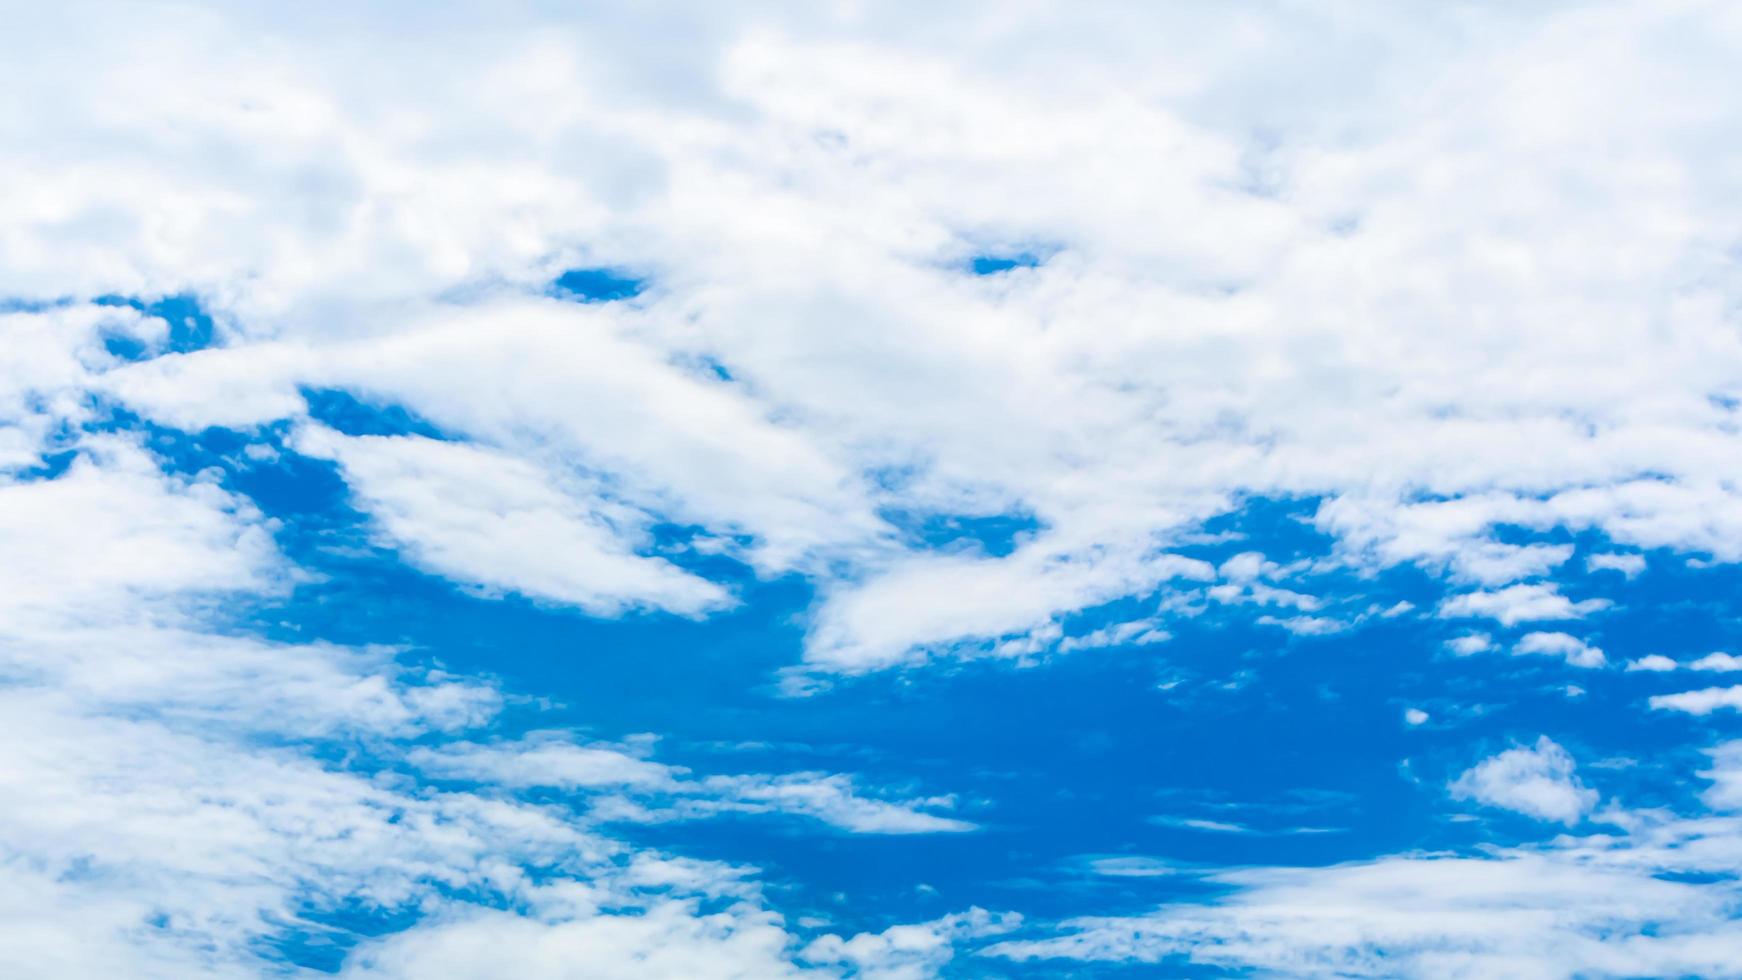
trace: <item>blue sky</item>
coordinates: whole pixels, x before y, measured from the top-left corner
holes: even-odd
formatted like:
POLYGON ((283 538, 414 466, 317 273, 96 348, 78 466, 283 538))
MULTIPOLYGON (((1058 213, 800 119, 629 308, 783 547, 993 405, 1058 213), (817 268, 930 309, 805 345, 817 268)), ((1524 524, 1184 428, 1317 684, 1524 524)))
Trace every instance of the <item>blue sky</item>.
POLYGON ((578 12, 531 6, 320 8, 293 20, 268 5, 93 5, 21 15, 0 48, 0 302, 0 936, 0 972, 17 977, 665 978, 1735 976, 1742 958, 1742 668, 1738 187, 1733 139, 1737 14, 1712 4, 1294 8, 770 6, 578 12))

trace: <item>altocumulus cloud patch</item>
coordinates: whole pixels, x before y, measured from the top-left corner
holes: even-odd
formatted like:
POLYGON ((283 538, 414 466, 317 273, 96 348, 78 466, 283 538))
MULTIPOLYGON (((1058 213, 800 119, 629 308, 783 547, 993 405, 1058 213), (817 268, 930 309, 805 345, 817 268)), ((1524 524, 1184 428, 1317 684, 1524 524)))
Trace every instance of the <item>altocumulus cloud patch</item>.
POLYGON ((1734 126, 1740 18, 1723 8, 1611 2, 1564 9, 1310 12, 1060 6, 587 12, 379 7, 290 18, 271 8, 82 4, 17 14, 0 44, 0 228, 0 955, 8 977, 871 977, 1115 975, 1735 976, 1739 910, 1738 441, 1742 375, 1734 126))

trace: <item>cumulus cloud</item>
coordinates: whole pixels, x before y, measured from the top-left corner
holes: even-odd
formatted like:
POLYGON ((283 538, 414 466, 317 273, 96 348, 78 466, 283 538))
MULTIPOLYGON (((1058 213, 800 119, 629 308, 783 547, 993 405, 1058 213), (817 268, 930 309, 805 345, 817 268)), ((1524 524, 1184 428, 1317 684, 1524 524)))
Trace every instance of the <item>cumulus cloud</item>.
POLYGON ((1742 658, 1719 650, 1700 657, 1688 664, 1689 669, 1700 671, 1719 672, 1731 672, 1742 670, 1742 658))
POLYGON ((1653 653, 1636 659, 1628 663, 1626 670, 1632 672, 1667 672, 1676 670, 1681 666, 1673 659, 1662 655, 1653 653))
POLYGON ((1459 636, 1446 641, 1446 647, 1459 656, 1467 656, 1492 650, 1494 645, 1489 633, 1471 633, 1459 636))
POLYGON ((1606 665, 1606 659, 1602 650, 1564 632, 1548 632, 1538 631, 1525 634, 1514 646, 1514 653, 1520 655, 1546 655, 1563 657, 1569 665, 1586 668, 1597 668, 1606 665))
POLYGON ((1651 709, 1679 711, 1699 716, 1703 716, 1722 709, 1742 710, 1742 685, 1721 688, 1715 687, 1654 696, 1649 699, 1651 709))
POLYGON ((1542 820, 1574 824, 1594 807, 1598 798, 1597 792, 1584 786, 1575 775, 1576 764, 1570 754, 1555 742, 1542 735, 1533 746, 1508 749, 1476 765, 1452 782, 1450 789, 1455 798, 1474 800, 1488 806, 1511 810, 1542 820))
POLYGON ((1731 672, 1742 670, 1742 658, 1722 651, 1716 651, 1687 662, 1680 662, 1660 654, 1651 654, 1628 663, 1627 670, 1634 671, 1666 672, 1682 669, 1687 669, 1704 672, 1731 672))
POLYGON ((934 976, 952 960, 959 944, 1011 931, 1021 925, 1021 917, 1010 913, 993 913, 974 907, 967 912, 949 915, 929 922, 894 926, 880 933, 863 933, 847 938, 831 935, 816 940, 804 947, 803 958, 811 962, 840 964, 850 967, 854 975, 873 980, 914 980, 934 976))
POLYGON ((1505 626, 1532 622, 1582 619, 1589 614, 1606 608, 1612 603, 1603 599, 1589 599, 1576 602, 1561 594, 1554 583, 1517 584, 1497 591, 1477 591, 1450 596, 1440 604, 1439 615, 1444 618, 1489 618, 1505 626))

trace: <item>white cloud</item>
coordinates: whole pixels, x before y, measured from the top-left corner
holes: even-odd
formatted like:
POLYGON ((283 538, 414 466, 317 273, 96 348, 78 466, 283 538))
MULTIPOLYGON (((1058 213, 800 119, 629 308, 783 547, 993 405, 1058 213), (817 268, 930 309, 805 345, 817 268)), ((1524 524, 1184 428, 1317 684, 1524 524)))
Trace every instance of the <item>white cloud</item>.
POLYGON ((1708 806, 1716 810, 1733 812, 1742 811, 1742 741, 1731 741, 1718 744, 1707 751, 1713 762, 1712 768, 1698 774, 1709 781, 1713 784, 1702 794, 1702 801, 1708 806))
POLYGON ((1496 591, 1481 591, 1459 594, 1448 598, 1440 604, 1439 615, 1443 618, 1489 618, 1505 626, 1529 622, 1574 620, 1609 607, 1612 603, 1603 599, 1589 599, 1575 602, 1560 594, 1557 586, 1552 583, 1516 584, 1496 591))
POLYGON ((1093 858, 1088 861, 1088 867, 1094 874, 1116 878, 1145 878, 1174 876, 1181 873, 1181 868, 1178 864, 1153 857, 1121 855, 1117 856, 1093 858))
POLYGON ((1459 656, 1467 656, 1488 651, 1495 647, 1491 638, 1487 633, 1472 633, 1459 636, 1447 641, 1446 646, 1455 654, 1459 656))
POLYGON ((548 787, 574 789, 631 787, 670 788, 682 773, 617 746, 578 744, 560 735, 530 736, 512 743, 489 745, 465 742, 414 750, 406 755, 409 762, 425 772, 441 778, 483 781, 513 788, 548 787))
POLYGON ((1730 672, 1742 670, 1742 658, 1722 651, 1710 653, 1695 660, 1687 665, 1691 670, 1718 672, 1730 672))
POLYGON ((1421 709, 1412 707, 1405 711, 1405 720, 1407 724, 1413 727, 1422 725, 1430 720, 1430 715, 1421 709))
POLYGON ((1177 829, 1219 834, 1248 834, 1253 833, 1251 828, 1238 823, 1201 818, 1196 818, 1167 815, 1150 816, 1146 822, 1159 826, 1177 829))
POLYGON ((953 958, 956 946, 965 940, 977 940, 1013 930, 1021 924, 1021 917, 1010 913, 996 914, 975 907, 966 912, 949 915, 929 922, 894 926, 879 933, 862 933, 845 939, 830 934, 807 945, 802 954, 805 960, 817 963, 838 963, 851 967, 853 975, 873 980, 916 980, 936 976, 953 958))
POLYGON ((1646 561, 1643 555, 1627 553, 1599 553, 1588 556, 1586 563, 1587 568, 1592 571, 1605 570, 1618 571, 1630 580, 1643 572, 1646 566, 1646 561))
POLYGON ((1640 671, 1651 672, 1665 672, 1677 670, 1680 665, 1674 660, 1663 655, 1654 653, 1631 661, 1627 665, 1626 670, 1632 672, 1640 671))
MULTIPOLYGON (((299 576, 273 545, 273 522, 210 478, 167 477, 151 455, 119 436, 82 436, 72 466, 56 477, 0 486, 0 537, 9 549, 0 648, 0 743, 6 746, 0 772, 0 908, 7 909, 0 964, 10 976, 258 976, 261 950, 304 910, 356 902, 431 915, 425 929, 483 913, 443 894, 473 893, 526 909, 518 927, 533 933, 562 926, 608 937, 634 935, 648 915, 669 928, 668 962, 730 964, 737 955, 752 975, 804 974, 790 959, 798 945, 740 870, 701 861, 685 864, 613 840, 580 814, 487 791, 447 791, 374 772, 375 766, 446 750, 458 759, 479 744, 454 738, 493 721, 503 695, 486 682, 401 665, 391 648, 273 642, 209 626, 217 602, 232 612, 277 596, 299 576), (587 903, 552 911, 544 887, 588 895, 587 903), (733 906, 704 912, 696 903, 724 898, 733 906)), ((720 812, 805 814, 856 833, 918 833, 972 826, 933 812, 950 806, 947 796, 895 802, 866 795, 844 774, 791 774, 695 779, 698 817, 720 812)), ((569 755, 534 752, 495 760, 622 798, 670 777, 668 767, 578 744, 569 755)))
POLYGON ((579 606, 597 614, 613 614, 629 607, 646 606, 694 616, 729 604, 729 596, 720 586, 685 572, 664 559, 637 553, 649 546, 648 517, 609 498, 598 482, 574 477, 566 486, 520 459, 465 445, 421 437, 345 436, 324 428, 307 427, 293 441, 301 453, 334 460, 387 541, 400 545, 411 562, 458 580, 579 606))
POLYGON ((1450 786, 1453 796, 1460 799, 1472 799, 1485 805, 1511 810, 1542 820, 1575 824, 1595 806, 1599 795, 1576 779, 1574 759, 1560 746, 1543 735, 1533 746, 1509 749, 1483 761, 1457 778, 1450 786))
POLYGON ((1606 659, 1602 650, 1564 632, 1537 632, 1526 633, 1513 647, 1514 655, 1546 655, 1563 657, 1569 665, 1586 668, 1598 668, 1606 665, 1606 659))
POLYGON ((1657 710, 1673 710, 1701 716, 1723 709, 1742 710, 1742 684, 1725 688, 1708 688, 1663 695, 1652 696, 1649 701, 1650 707, 1657 710))
MULTIPOLYGON (((1066 613, 1203 578, 1168 549, 1252 497, 1324 500, 1314 522, 1361 571, 1410 563, 1468 587, 1439 613, 1515 624, 1579 619, 1607 607, 1551 583, 1573 552, 1524 534, 1594 533, 1621 549, 1660 548, 1742 560, 1734 394, 1742 389, 1732 247, 1742 194, 1729 150, 1736 13, 1653 3, 1327 14, 1304 6, 1233 16, 1176 6, 967 8, 938 21, 899 7, 763 10, 644 11, 569 21, 537 8, 407 11, 391 5, 309 20, 263 4, 181 10, 69 3, 9 17, 0 68, 0 294, 65 304, 1 316, 0 467, 13 476, 71 440, 83 455, 64 475, 0 487, 8 666, 4 902, 12 953, 58 976, 253 974, 266 925, 307 897, 439 903, 428 882, 546 902, 535 922, 445 906, 424 932, 376 945, 362 971, 497 972, 505 954, 529 977, 595 950, 598 966, 780 976, 794 942, 753 895, 725 912, 647 895, 603 853, 619 846, 549 807, 386 784, 297 742, 346 732, 391 757, 402 735, 445 739, 494 710, 489 685, 394 668, 390 655, 215 634, 213 605, 267 596, 296 578, 253 505, 202 476, 173 475, 127 438, 77 435, 112 399, 165 426, 305 424, 300 385, 336 387, 417 412, 455 441, 329 439, 353 490, 408 559, 458 581, 614 614, 642 606, 698 616, 727 603, 724 591, 645 546, 651 521, 689 523, 764 576, 797 573, 819 589, 804 657, 812 671, 859 672, 952 653, 1027 656, 1059 648, 1066 613), (218 349, 122 365, 100 342, 110 328, 160 349, 165 325, 89 299, 194 290, 220 319, 218 349), (905 539, 880 512, 1034 516, 1012 552, 905 539), (634 303, 582 305, 534 297, 565 266, 645 269, 652 288, 634 303), (955 271, 974 252, 1037 242, 1057 248, 1041 267, 982 281, 955 271), (523 886, 527 866, 586 883, 591 902, 645 913, 625 923, 523 886)), ((1646 973, 1719 973, 1736 941, 1708 886, 1517 862, 1395 861, 1246 880, 1248 899, 1117 941, 1293 970, 1646 973), (1682 914, 1665 933, 1635 928, 1645 907, 1682 914)), ((816 781, 739 787, 758 805, 846 813, 852 793, 816 781)), ((1654 697, 1652 706, 1702 713, 1738 703, 1735 688, 1654 697)), ((1541 758, 1539 811, 1585 798, 1541 758)))
POLYGON ((862 793, 850 775, 821 773, 698 775, 686 769, 657 763, 618 746, 578 744, 556 734, 491 745, 458 743, 410 752, 407 760, 427 773, 443 778, 474 780, 510 788, 547 788, 618 791, 593 802, 594 814, 609 819, 648 821, 697 818, 732 813, 781 813, 805 816, 853 833, 905 834, 972 831, 975 824, 934 812, 954 807, 954 799, 944 796, 890 801, 862 793))
MULTIPOLYGON (((981 952, 1011 959, 1133 963, 1187 962, 1239 972, 1376 977, 1516 976, 1521 977, 1726 975, 1734 970, 1732 951, 1742 936, 1733 914, 1742 897, 1733 876, 1742 869, 1742 823, 1733 814, 1742 804, 1738 742, 1713 747, 1704 803, 1727 814, 1680 817, 1659 810, 1603 812, 1620 832, 1585 836, 1560 835, 1542 846, 1486 849, 1481 856, 1417 853, 1322 867, 1242 868, 1211 872, 1206 879, 1229 890, 1209 901, 1168 904, 1146 914, 1079 918, 1063 922, 1056 935, 1006 940, 981 952)), ((1552 757, 1559 747, 1542 738, 1534 748, 1509 751, 1552 757)))
POLYGON ((1742 658, 1722 651, 1707 654, 1689 662, 1682 663, 1658 654, 1652 654, 1630 662, 1627 668, 1630 671, 1643 671, 1666 672, 1685 668, 1705 672, 1731 672, 1742 670, 1742 658))
POLYGON ((363 980, 416 977, 432 980, 484 980, 505 976, 542 980, 574 976, 577 965, 584 964, 586 975, 604 980, 720 980, 753 977, 787 980, 834 975, 802 968, 790 962, 790 938, 777 917, 765 912, 735 910, 709 914, 690 902, 669 901, 653 904, 637 916, 599 915, 584 906, 571 915, 564 910, 539 918, 498 910, 470 909, 368 945, 357 953, 341 976, 363 980))
POLYGON ((1291 976, 1319 975, 1424 978, 1458 976, 1556 977, 1574 975, 1722 975, 1733 969, 1730 953, 1742 933, 1729 919, 1726 899, 1698 886, 1524 853, 1503 860, 1401 857, 1314 869, 1260 869, 1220 873, 1212 879, 1236 890, 1218 905, 1173 905, 1142 916, 1075 919, 1058 937, 997 943, 986 951, 1007 958, 1160 963, 1177 956, 1199 965, 1291 976))
POLYGON ((9 556, 0 590, 0 607, 16 620, 63 619, 71 609, 85 616, 134 617, 136 601, 153 597, 269 588, 284 582, 287 573, 258 511, 246 500, 225 491, 207 478, 169 478, 146 452, 120 436, 87 439, 80 455, 59 479, 0 485, 0 548, 9 556))

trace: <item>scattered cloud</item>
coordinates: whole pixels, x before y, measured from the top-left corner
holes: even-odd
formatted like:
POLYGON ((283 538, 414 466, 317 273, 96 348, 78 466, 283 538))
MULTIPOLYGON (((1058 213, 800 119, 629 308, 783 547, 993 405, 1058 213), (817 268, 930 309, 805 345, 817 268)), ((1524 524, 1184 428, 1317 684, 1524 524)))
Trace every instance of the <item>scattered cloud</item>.
POLYGON ((1515 655, 1546 655, 1563 657, 1569 665, 1584 668, 1599 668, 1605 666, 1607 660, 1602 650, 1564 632, 1539 632, 1526 633, 1515 645, 1513 651, 1515 655))
POLYGON ((1651 672, 1665 672, 1677 670, 1680 665, 1674 660, 1663 655, 1654 653, 1631 661, 1627 665, 1626 670, 1632 672, 1640 671, 1651 672))
POLYGON ((1652 696, 1648 702, 1653 710, 1671 710, 1701 716, 1723 709, 1742 710, 1742 684, 1725 688, 1714 687, 1669 694, 1652 696))
POLYGON ((1560 746, 1543 735, 1533 746, 1508 749, 1482 762, 1451 782, 1450 789, 1454 798, 1474 800, 1485 805, 1514 811, 1541 820, 1575 824, 1591 811, 1598 799, 1597 792, 1584 786, 1576 776, 1574 759, 1560 746))
POLYGON ((1489 618, 1506 627, 1531 622, 1576 620, 1610 607, 1610 600, 1590 599, 1575 602, 1562 595, 1554 583, 1515 584, 1497 591, 1481 591, 1459 594, 1442 601, 1438 614, 1443 618, 1489 618))
POLYGON ((1598 553, 1587 556, 1586 567, 1592 571, 1606 570, 1620 572, 1626 579, 1632 579, 1645 570, 1646 561, 1643 555, 1628 553, 1598 553))

